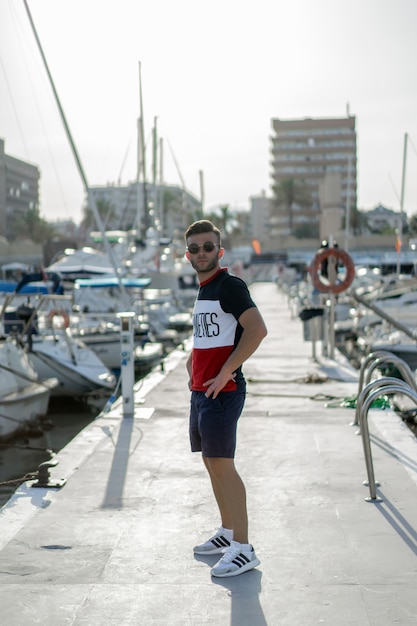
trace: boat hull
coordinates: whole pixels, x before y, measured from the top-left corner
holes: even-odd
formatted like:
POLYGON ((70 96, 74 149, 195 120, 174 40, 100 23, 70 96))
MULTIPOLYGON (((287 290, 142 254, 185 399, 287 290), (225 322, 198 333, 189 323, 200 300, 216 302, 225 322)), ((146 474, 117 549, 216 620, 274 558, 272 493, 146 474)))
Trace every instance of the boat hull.
MULTIPOLYGON (((99 334, 84 335, 83 341, 98 357, 108 369, 117 374, 120 372, 122 359, 121 354, 121 343, 120 334, 116 335, 114 333, 107 335, 97 335, 99 334)), ((142 345, 136 345, 134 349, 134 366, 136 371, 140 371, 151 367, 163 358, 164 354, 164 350, 162 342, 146 342, 142 345)))
POLYGON ((73 352, 70 353, 62 342, 56 343, 52 341, 41 340, 38 342, 34 341, 29 357, 41 381, 54 376, 59 380, 57 387, 53 390, 52 395, 57 396, 74 396, 78 397, 87 394, 100 391, 111 391, 115 384, 115 377, 97 356, 94 352, 86 347, 73 344, 73 352))
POLYGON ((23 435, 29 431, 32 425, 47 414, 51 392, 58 383, 56 379, 45 380, 41 383, 35 382, 29 384, 24 389, 13 391, 0 397, 0 442, 6 442, 20 435, 23 435))
POLYGON ((416 344, 393 344, 387 343, 380 342, 372 344, 370 352, 373 352, 377 350, 381 350, 390 352, 396 356, 404 361, 410 368, 414 373, 417 369, 417 348, 416 344))

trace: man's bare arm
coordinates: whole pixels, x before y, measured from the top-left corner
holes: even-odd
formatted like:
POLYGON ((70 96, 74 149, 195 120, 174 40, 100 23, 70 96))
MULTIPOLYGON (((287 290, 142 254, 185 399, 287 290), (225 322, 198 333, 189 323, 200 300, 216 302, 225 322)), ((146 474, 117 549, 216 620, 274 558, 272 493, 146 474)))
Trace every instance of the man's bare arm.
POLYGON ((267 329, 259 310, 255 307, 247 309, 238 320, 243 329, 241 337, 238 344, 224 364, 217 376, 203 383, 207 386, 206 396, 216 398, 221 391, 230 379, 234 378, 234 373, 256 350, 267 334, 267 329))

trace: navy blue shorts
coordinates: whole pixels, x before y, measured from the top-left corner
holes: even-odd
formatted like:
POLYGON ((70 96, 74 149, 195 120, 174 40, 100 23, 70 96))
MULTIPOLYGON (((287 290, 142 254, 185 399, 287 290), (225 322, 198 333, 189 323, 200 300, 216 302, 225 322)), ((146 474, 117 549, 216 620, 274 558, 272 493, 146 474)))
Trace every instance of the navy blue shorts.
POLYGON ((234 458, 236 446, 236 433, 238 420, 242 412, 245 400, 245 391, 221 392, 216 399, 206 397, 204 393, 193 391, 191 395, 190 417, 189 434, 190 432, 191 451, 196 452, 201 451, 203 456, 208 457, 234 458))

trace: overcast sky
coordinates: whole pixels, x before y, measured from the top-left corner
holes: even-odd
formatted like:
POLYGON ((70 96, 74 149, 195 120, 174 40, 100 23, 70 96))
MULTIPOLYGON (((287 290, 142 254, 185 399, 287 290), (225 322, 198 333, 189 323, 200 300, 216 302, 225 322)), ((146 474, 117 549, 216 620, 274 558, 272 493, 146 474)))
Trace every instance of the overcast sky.
MULTIPOLYGON (((270 153, 271 119, 276 118, 333 117, 356 116, 358 143, 358 206, 367 210, 380 203, 399 211, 405 132, 409 135, 404 208, 408 215, 417 213, 417 0, 245 0, 39 0, 27 0, 36 28, 90 186, 132 182, 137 175, 136 125, 139 114, 139 61, 141 66, 147 158, 151 178, 151 135, 154 117, 164 144, 164 180, 180 186, 182 179, 187 189, 200 197, 199 171, 203 171, 206 209, 227 203, 233 208, 249 208, 249 198, 264 191, 270 196, 270 153)), ((47 219, 80 219, 84 195, 82 182, 76 167, 29 22, 23 0, 0 0, 0 137, 4 138, 6 153, 37 165, 41 171, 41 216, 47 219)))

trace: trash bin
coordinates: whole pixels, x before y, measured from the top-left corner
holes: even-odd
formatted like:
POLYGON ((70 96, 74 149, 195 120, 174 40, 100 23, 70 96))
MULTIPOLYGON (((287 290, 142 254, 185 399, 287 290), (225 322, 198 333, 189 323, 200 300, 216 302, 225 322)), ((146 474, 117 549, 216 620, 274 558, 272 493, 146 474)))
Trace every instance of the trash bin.
POLYGON ((307 309, 300 310, 299 316, 303 323, 304 341, 313 341, 323 340, 324 336, 324 322, 323 318, 324 310, 323 308, 311 308, 307 309))

